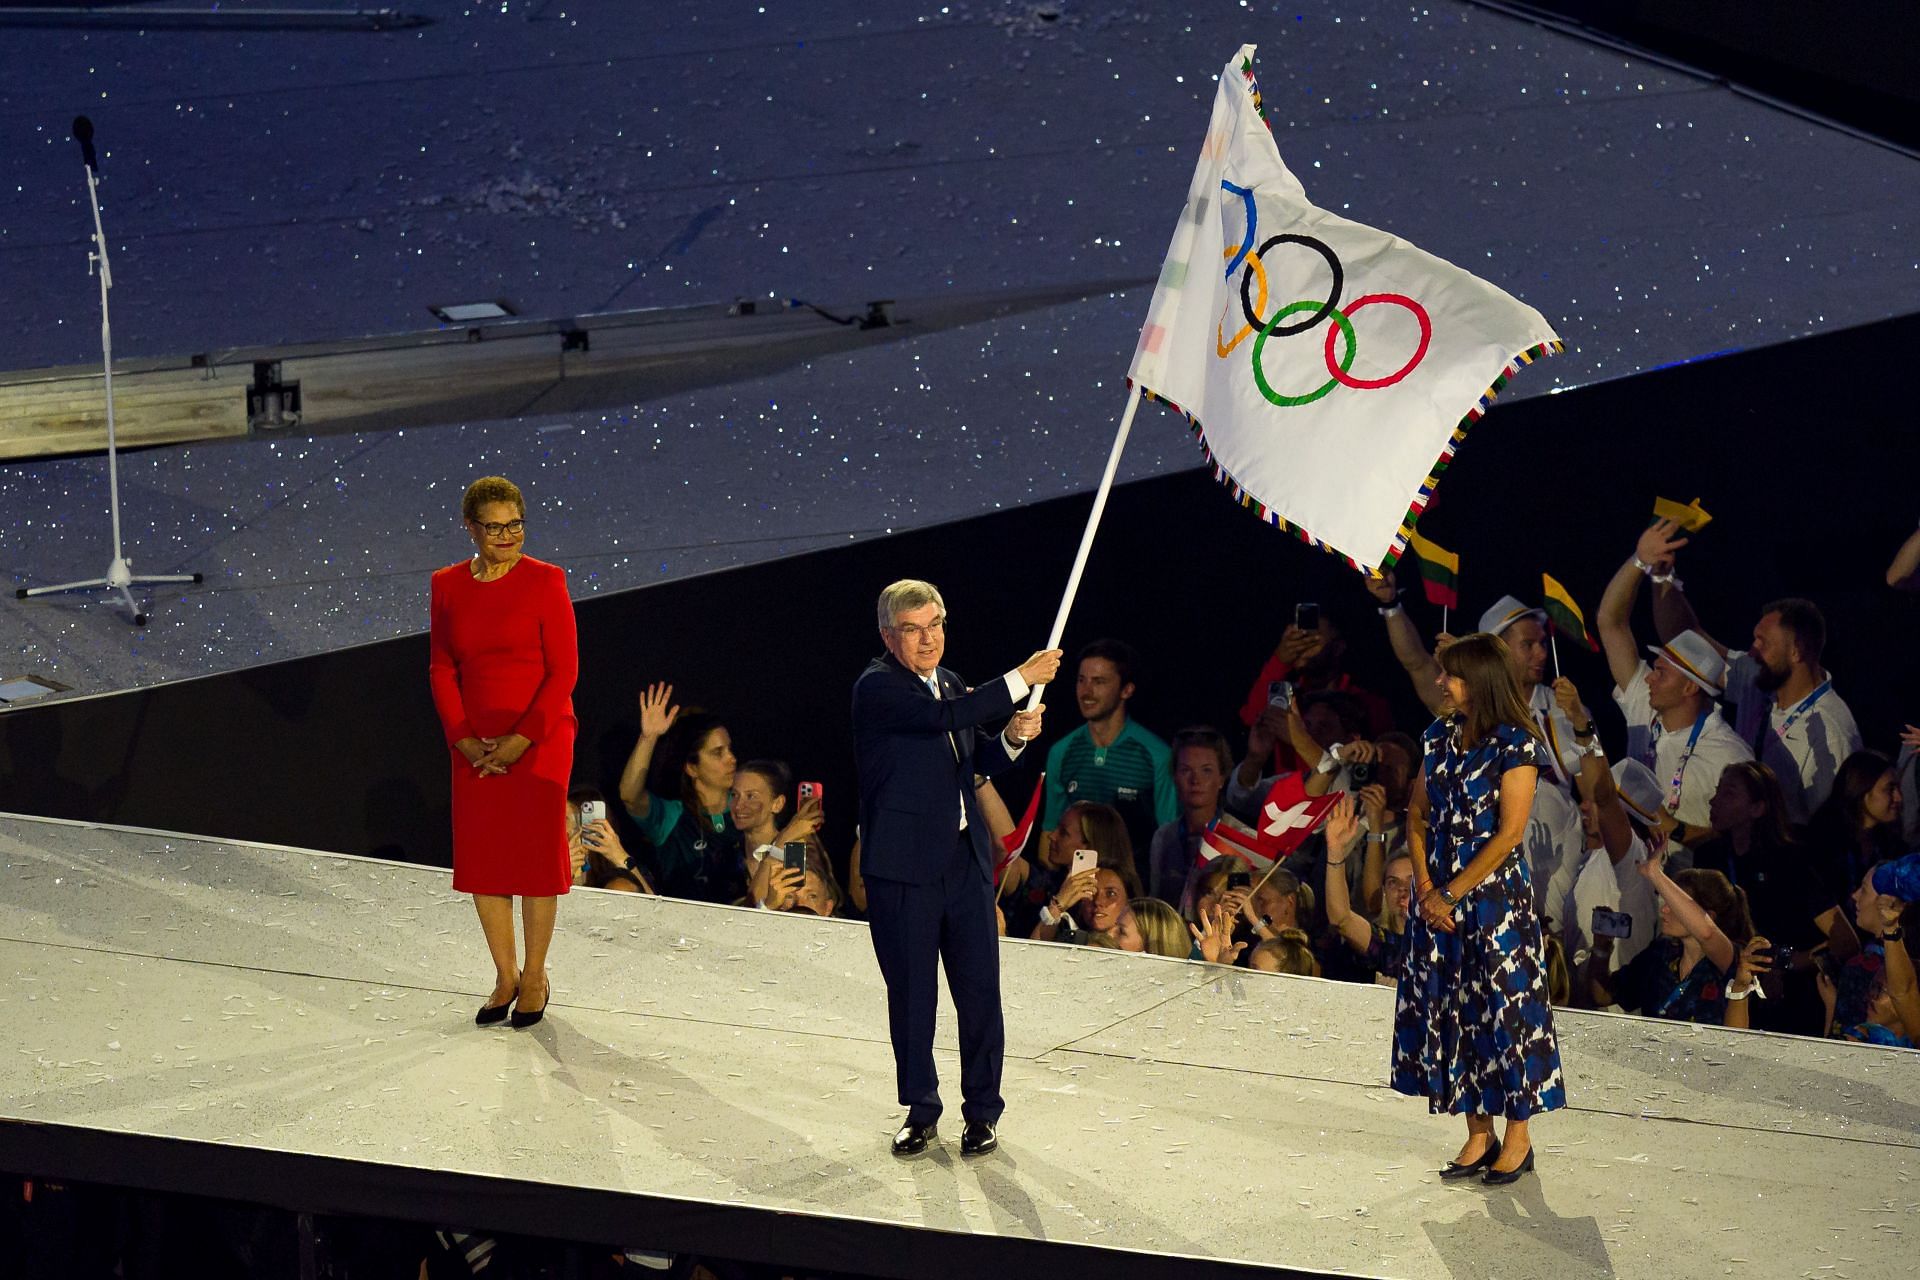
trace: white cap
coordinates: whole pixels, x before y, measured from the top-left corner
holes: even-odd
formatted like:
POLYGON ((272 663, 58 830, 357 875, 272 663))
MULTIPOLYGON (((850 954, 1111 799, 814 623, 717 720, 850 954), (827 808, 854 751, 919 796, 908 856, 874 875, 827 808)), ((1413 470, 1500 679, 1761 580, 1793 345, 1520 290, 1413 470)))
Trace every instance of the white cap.
POLYGON ((1626 759, 1614 765, 1612 773, 1617 791, 1629 810, 1650 826, 1659 823, 1665 804, 1665 794, 1657 778, 1649 767, 1637 759, 1626 759))
POLYGON ((1544 610, 1524 605, 1520 600, 1510 595, 1502 597, 1480 617, 1479 628, 1481 632, 1499 635, 1510 626, 1524 618, 1531 617, 1545 624, 1548 618, 1544 610))
POLYGON ((1725 684, 1726 661, 1705 638, 1693 630, 1685 630, 1664 645, 1647 647, 1648 653, 1656 657, 1664 657, 1687 679, 1715 698, 1722 696, 1725 684))

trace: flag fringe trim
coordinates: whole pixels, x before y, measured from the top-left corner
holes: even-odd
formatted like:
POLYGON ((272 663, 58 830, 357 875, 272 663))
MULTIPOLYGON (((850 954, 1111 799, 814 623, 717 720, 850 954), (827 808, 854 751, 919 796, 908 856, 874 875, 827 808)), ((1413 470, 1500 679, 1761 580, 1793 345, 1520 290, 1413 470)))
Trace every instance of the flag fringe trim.
MULTIPOLYGON (((1456 426, 1433 467, 1417 491, 1387 553, 1378 567, 1382 572, 1395 566, 1406 550, 1409 537, 1429 503, 1440 478, 1472 425, 1477 423, 1520 369, 1542 358, 1564 352, 1565 342, 1557 340, 1535 345, 1514 355, 1456 426)), ((1324 550, 1358 572, 1367 572, 1358 561, 1332 547, 1296 523, 1287 520, 1251 494, 1214 455, 1201 422, 1176 403, 1141 384, 1141 398, 1158 402, 1186 418, 1216 481, 1228 489, 1230 497, 1240 506, 1251 510, 1257 518, 1309 546, 1324 550)))

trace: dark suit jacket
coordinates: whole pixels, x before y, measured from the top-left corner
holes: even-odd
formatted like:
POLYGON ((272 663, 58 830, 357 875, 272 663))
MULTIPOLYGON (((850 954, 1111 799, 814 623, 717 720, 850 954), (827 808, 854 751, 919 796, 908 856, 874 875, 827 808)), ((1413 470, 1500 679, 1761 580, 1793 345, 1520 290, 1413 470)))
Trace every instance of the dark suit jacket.
POLYGON ((977 734, 976 727, 1008 716, 1015 708, 1004 678, 969 692, 957 675, 942 667, 935 672, 946 698, 938 700, 924 682, 889 655, 875 660, 853 685, 852 714, 860 791, 861 869, 866 876, 922 885, 940 873, 958 838, 962 803, 966 806, 967 833, 976 856, 990 881, 993 864, 990 833, 974 799, 974 775, 989 776, 1011 762, 998 734, 977 734))

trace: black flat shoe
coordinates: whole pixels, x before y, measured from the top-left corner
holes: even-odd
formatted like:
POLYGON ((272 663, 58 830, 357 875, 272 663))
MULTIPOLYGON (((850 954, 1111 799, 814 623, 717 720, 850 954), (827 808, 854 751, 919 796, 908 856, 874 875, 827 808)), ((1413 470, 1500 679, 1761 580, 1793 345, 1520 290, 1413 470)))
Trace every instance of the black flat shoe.
POLYGON ((497 1005, 485 1005, 475 1014, 475 1023, 482 1026, 496 1024, 507 1019, 510 1011, 518 996, 517 986, 514 993, 507 1001, 497 1005))
POLYGON ((548 983, 541 1009, 529 1013, 516 1006, 511 1013, 510 1024, 514 1029, 524 1029, 539 1023, 544 1015, 547 1000, 551 998, 551 987, 548 983))
POLYGON ((1450 1162, 1438 1173, 1443 1180, 1454 1180, 1470 1177, 1490 1167, 1500 1154, 1501 1146, 1497 1139, 1492 1139, 1483 1156, 1469 1164, 1450 1162))
POLYGON ((922 1154, 937 1137, 937 1125, 933 1123, 918 1125, 909 1121, 902 1126, 894 1136, 891 1146, 892 1153, 897 1156, 912 1156, 922 1154))
POLYGON ((988 1154, 997 1148, 997 1131, 994 1123, 987 1121, 972 1121, 965 1124, 962 1137, 961 1150, 963 1156, 974 1156, 988 1154))
POLYGON ((1534 1153, 1531 1147, 1520 1164, 1510 1171, 1502 1173, 1489 1168, 1482 1178, 1484 1185, 1496 1186, 1507 1185, 1518 1181, 1523 1175, 1532 1171, 1534 1167, 1534 1153))

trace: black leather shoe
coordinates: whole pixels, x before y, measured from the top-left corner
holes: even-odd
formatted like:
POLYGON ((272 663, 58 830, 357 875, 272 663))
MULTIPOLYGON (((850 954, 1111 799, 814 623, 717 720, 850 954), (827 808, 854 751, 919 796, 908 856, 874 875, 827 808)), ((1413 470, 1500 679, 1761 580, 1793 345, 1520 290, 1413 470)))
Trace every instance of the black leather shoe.
POLYGON ((505 1002, 498 1005, 485 1005, 475 1014, 475 1023, 482 1026, 496 1024, 507 1019, 509 1012, 518 996, 517 986, 514 994, 505 1002))
POLYGON ((895 1135, 890 1146, 895 1156, 912 1156, 922 1154, 937 1137, 937 1123, 920 1125, 907 1121, 895 1135))
POLYGON ((1438 1173, 1443 1180, 1453 1180, 1471 1177, 1489 1168, 1499 1156, 1501 1148, 1498 1139, 1491 1139, 1488 1148, 1481 1158, 1468 1164, 1450 1162, 1438 1173))
POLYGON ((510 1024, 514 1029, 525 1029, 538 1023, 543 1019, 547 1001, 551 999, 551 988, 549 983, 544 993, 541 1009, 530 1012, 523 1011, 517 1004, 511 1015, 510 1024))
POLYGON ((1534 1152, 1531 1148, 1520 1164, 1510 1171, 1502 1173, 1489 1168, 1483 1176, 1482 1180, 1485 1185, 1494 1186, 1508 1185, 1517 1181, 1525 1174, 1531 1172, 1534 1167, 1534 1152))
POLYGON ((962 1136, 961 1151, 963 1156, 983 1155, 991 1152, 998 1147, 996 1125, 988 1121, 970 1121, 965 1125, 962 1136))

